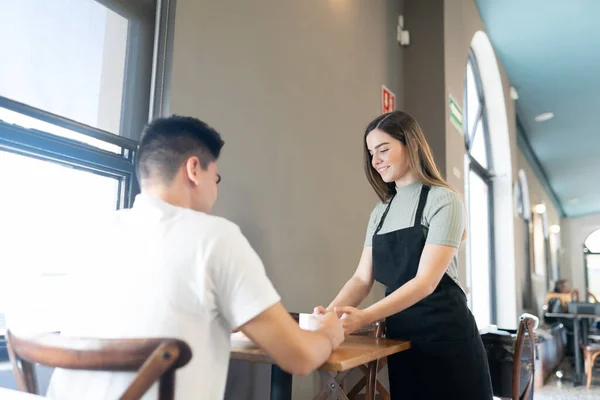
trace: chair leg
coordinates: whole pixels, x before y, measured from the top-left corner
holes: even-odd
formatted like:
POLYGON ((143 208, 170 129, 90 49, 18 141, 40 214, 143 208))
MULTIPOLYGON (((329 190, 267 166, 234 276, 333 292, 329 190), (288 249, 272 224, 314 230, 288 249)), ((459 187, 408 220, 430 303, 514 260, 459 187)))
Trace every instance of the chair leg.
POLYGON ((591 383, 592 385, 592 378, 590 368, 590 356, 589 352, 586 351, 584 356, 585 360, 584 363, 583 370, 585 373, 586 381, 586 386, 589 390, 591 383))
MULTIPOLYGON (((591 385, 592 380, 593 368, 596 358, 600 355, 600 353, 599 353, 592 354, 589 355, 588 372, 586 388, 589 389, 591 385)), ((588 357, 586 357, 586 362, 588 361, 588 357)))
POLYGON ((158 400, 173 400, 175 392, 175 371, 171 370, 164 374, 159 381, 159 393, 158 400))

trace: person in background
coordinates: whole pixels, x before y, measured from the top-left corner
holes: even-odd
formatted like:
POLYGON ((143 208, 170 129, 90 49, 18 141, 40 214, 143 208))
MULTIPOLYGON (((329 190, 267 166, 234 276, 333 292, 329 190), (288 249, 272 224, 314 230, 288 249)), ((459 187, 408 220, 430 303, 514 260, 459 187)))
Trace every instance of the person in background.
POLYGON ((554 292, 557 293, 570 293, 571 289, 570 289, 568 280, 564 279, 560 279, 555 282, 554 292))
MULTIPOLYGON (((210 214, 217 197, 217 186, 221 179, 218 171, 217 160, 224 142, 216 131, 200 120, 190 117, 174 116, 155 120, 145 128, 138 151, 138 176, 142 188, 132 208, 116 212, 93 227, 94 232, 88 239, 87 256, 73 280, 69 319, 62 335, 108 338, 169 337, 182 339, 190 345, 193 355, 190 363, 176 373, 176 399, 223 399, 230 354, 230 335, 232 330, 240 330, 269 354, 282 369, 294 374, 305 375, 322 365, 344 339, 342 323, 335 314, 324 315, 315 331, 302 331, 281 303, 279 295, 266 275, 263 264, 237 225, 225 219, 210 214)), ((57 369, 51 378, 48 397, 58 399, 118 399, 133 379, 133 373, 75 371, 57 369)), ((145 398, 156 399, 156 384, 145 398)))
POLYGON ((458 282, 457 251, 465 237, 466 213, 460 197, 442 178, 421 128, 411 116, 400 110, 379 116, 367 126, 364 136, 364 166, 367 178, 380 200, 371 214, 361 258, 354 274, 327 308, 319 306, 313 311, 317 314, 339 313, 344 323, 345 333, 349 334, 362 326, 385 318, 388 338, 409 339, 412 345, 410 350, 388 357, 390 390, 392 399, 462 399, 483 400, 492 399, 492 387, 486 353, 473 316, 468 307, 466 297, 458 282), (375 280, 387 286, 385 298, 364 309, 355 309, 370 292, 375 280))

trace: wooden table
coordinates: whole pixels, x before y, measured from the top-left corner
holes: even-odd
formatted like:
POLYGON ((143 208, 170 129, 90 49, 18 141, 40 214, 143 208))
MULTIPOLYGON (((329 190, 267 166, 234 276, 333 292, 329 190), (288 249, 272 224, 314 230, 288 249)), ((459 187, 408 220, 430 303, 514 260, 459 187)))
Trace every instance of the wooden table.
POLYGON ((36 400, 45 399, 45 397, 17 391, 0 387, 0 399, 5 400, 36 400))
MULTIPOLYGON (((333 381, 328 381, 332 392, 338 395, 338 399, 344 399, 345 396, 333 378, 329 375, 327 371, 343 372, 365 364, 372 370, 376 371, 378 359, 410 349, 410 341, 382 339, 360 336, 348 336, 340 347, 333 352, 328 360, 319 368, 319 372, 323 378, 328 377, 333 381)), ((272 364, 270 400, 291 400, 292 386, 292 375, 279 368, 268 354, 259 348, 251 348, 237 345, 233 340, 231 352, 231 359, 240 360, 256 363, 272 364)), ((366 393, 366 400, 372 400, 374 396, 374 387, 366 393)))

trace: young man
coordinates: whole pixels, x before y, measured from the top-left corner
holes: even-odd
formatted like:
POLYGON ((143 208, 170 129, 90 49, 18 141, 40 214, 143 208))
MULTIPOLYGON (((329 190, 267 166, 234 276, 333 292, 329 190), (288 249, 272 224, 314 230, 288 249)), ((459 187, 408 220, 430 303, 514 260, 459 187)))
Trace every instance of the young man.
MULTIPOLYGON (((75 279, 78 292, 72 299, 75 310, 70 313, 69 324, 63 331, 64 335, 109 338, 144 337, 173 337, 185 340, 192 348, 193 356, 189 364, 176 373, 176 399, 223 399, 230 352, 230 332, 239 329, 269 353, 283 369, 294 374, 305 375, 320 366, 343 340, 343 327, 334 312, 322 317, 320 328, 314 332, 301 330, 281 304, 279 296, 266 275, 261 261, 237 226, 228 220, 210 215, 217 194, 218 174, 217 161, 223 142, 219 134, 203 122, 193 118, 174 116, 153 121, 146 127, 138 153, 138 174, 142 190, 131 209, 119 211, 102 221, 91 238, 86 238, 93 246, 75 279)), ((117 399, 133 379, 134 374, 59 370, 52 376, 48 396, 57 399, 117 399)), ((156 399, 155 388, 145 397, 156 399)))

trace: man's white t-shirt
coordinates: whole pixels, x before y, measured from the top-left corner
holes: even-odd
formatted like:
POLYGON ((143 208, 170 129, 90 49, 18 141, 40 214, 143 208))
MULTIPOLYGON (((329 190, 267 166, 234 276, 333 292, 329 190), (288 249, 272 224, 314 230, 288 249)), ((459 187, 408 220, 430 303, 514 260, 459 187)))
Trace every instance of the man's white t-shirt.
MULTIPOLYGON (((281 300, 265 273, 263 264, 237 226, 225 219, 174 206, 148 195, 137 195, 133 209, 118 211, 102 222, 92 235, 85 240, 89 254, 84 254, 75 272, 70 274, 74 291, 70 298, 64 335, 102 338, 169 337, 183 339, 192 348, 192 360, 176 372, 176 399, 223 399, 230 354, 230 331, 252 319, 281 300)), ((134 373, 89 372, 57 369, 51 379, 48 396, 54 399, 118 399, 133 379, 134 373)), ((143 399, 157 399, 157 385, 154 386, 143 399)))

